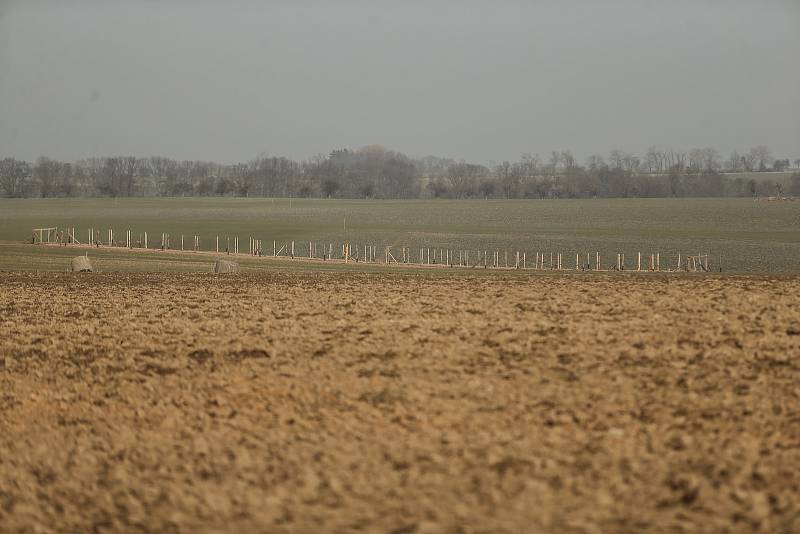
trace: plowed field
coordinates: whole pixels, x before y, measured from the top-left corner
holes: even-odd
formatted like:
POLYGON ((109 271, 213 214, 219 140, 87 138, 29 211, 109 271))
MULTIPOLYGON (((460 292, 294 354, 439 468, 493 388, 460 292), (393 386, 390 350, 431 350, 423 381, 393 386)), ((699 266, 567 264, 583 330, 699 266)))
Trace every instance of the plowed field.
POLYGON ((414 276, 398 274, 276 273, 215 277, 209 274, 24 274, 0 273, 0 530, 163 531, 213 530, 279 532, 486 532, 733 531, 798 532, 800 525, 800 279, 756 277, 574 276, 414 276))

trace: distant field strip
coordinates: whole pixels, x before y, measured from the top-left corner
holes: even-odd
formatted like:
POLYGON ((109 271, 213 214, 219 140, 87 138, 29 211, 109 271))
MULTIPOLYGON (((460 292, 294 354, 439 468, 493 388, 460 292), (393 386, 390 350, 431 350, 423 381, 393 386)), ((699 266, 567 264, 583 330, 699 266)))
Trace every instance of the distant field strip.
MULTIPOLYGON (((565 265, 574 267, 575 255, 600 254, 605 267, 615 263, 617 253, 625 254, 627 269, 634 265, 640 252, 648 262, 651 254, 660 254, 662 268, 675 266, 678 255, 709 255, 712 270, 720 266, 727 272, 800 272, 800 202, 771 202, 748 199, 591 199, 577 200, 387 201, 291 199, 191 198, 121 199, 0 199, 0 241, 30 242, 33 227, 76 227, 76 238, 85 244, 91 227, 105 243, 108 229, 113 227, 117 241, 129 229, 136 240, 147 231, 151 248, 159 245, 161 233, 170 233, 174 249, 183 234, 186 248, 192 248, 193 236, 199 235, 201 250, 214 251, 218 235, 223 244, 230 238, 239 237, 241 251, 246 251, 250 237, 261 240, 264 254, 272 254, 273 240, 278 247, 294 240, 301 255, 307 254, 309 241, 339 250, 343 243, 350 243, 357 251, 365 245, 374 245, 380 257, 388 245, 395 251, 408 247, 416 261, 421 248, 436 250, 506 252, 515 259, 516 250, 527 254, 528 263, 538 254, 561 253, 565 265)), ((9 261, 0 263, 7 270, 9 261)))

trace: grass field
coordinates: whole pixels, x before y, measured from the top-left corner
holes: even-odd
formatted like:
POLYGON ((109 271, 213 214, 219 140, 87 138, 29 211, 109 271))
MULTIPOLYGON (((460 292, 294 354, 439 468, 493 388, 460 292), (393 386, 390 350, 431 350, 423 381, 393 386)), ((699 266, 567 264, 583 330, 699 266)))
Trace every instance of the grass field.
MULTIPOLYGON (((175 247, 181 235, 201 235, 201 247, 207 250, 214 248, 214 236, 240 236, 243 251, 250 235, 263 240, 266 252, 271 252, 273 242, 297 241, 298 254, 307 253, 308 242, 333 243, 375 244, 381 252, 384 245, 411 247, 415 257, 421 247, 479 250, 526 251, 531 258, 537 252, 562 252, 566 266, 573 266, 576 252, 600 252, 606 267, 614 262, 617 253, 625 253, 629 269, 637 253, 661 253, 662 266, 672 267, 679 254, 710 254, 712 268, 732 272, 800 272, 800 202, 771 202, 748 199, 601 199, 591 200, 387 201, 293 199, 250 199, 218 198, 154 199, 0 199, 0 241, 29 241, 32 227, 75 226, 80 240, 85 240, 89 226, 96 228, 105 239, 107 229, 112 226, 119 238, 129 228, 137 235, 147 230, 152 247, 162 232, 171 233, 175 247)), ((0 269, 63 268, 63 264, 44 253, 4 246, 0 269)), ((123 270, 150 268, 147 256, 138 256, 143 263, 132 260, 123 270)), ((181 270, 194 269, 177 261, 170 266, 181 270)))

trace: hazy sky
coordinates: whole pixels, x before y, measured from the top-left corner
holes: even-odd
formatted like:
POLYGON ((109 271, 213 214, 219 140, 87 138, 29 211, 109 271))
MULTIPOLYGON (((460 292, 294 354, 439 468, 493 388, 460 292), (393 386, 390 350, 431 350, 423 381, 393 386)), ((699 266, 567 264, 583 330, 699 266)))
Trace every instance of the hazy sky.
POLYGON ((28 159, 43 155, 66 159, 131 153, 233 162, 265 153, 303 159, 336 148, 380 144, 416 156, 433 154, 484 163, 568 148, 580 159, 617 148, 641 154, 650 145, 679 149, 714 145, 725 157, 731 150, 766 143, 777 156, 800 157, 800 1, 605 0, 585 1, 323 1, 72 1, 0 0, 0 157, 11 155, 28 159))

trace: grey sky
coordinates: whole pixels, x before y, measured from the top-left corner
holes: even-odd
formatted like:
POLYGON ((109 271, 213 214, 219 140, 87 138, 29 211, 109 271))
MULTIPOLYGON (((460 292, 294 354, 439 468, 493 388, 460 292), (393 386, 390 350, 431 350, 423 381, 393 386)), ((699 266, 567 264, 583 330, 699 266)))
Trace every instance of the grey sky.
POLYGON ((716 147, 722 153, 766 143, 777 156, 800 157, 800 5, 799 1, 563 1, 554 2, 390 1, 275 1, 227 2, 85 1, 53 2, 0 0, 0 154, 32 159, 41 154, 66 159, 127 153, 232 162, 265 153, 302 159, 334 148, 379 144, 417 156, 432 154, 485 163, 570 147, 579 159, 615 148, 641 153, 651 144, 664 148, 716 147))

